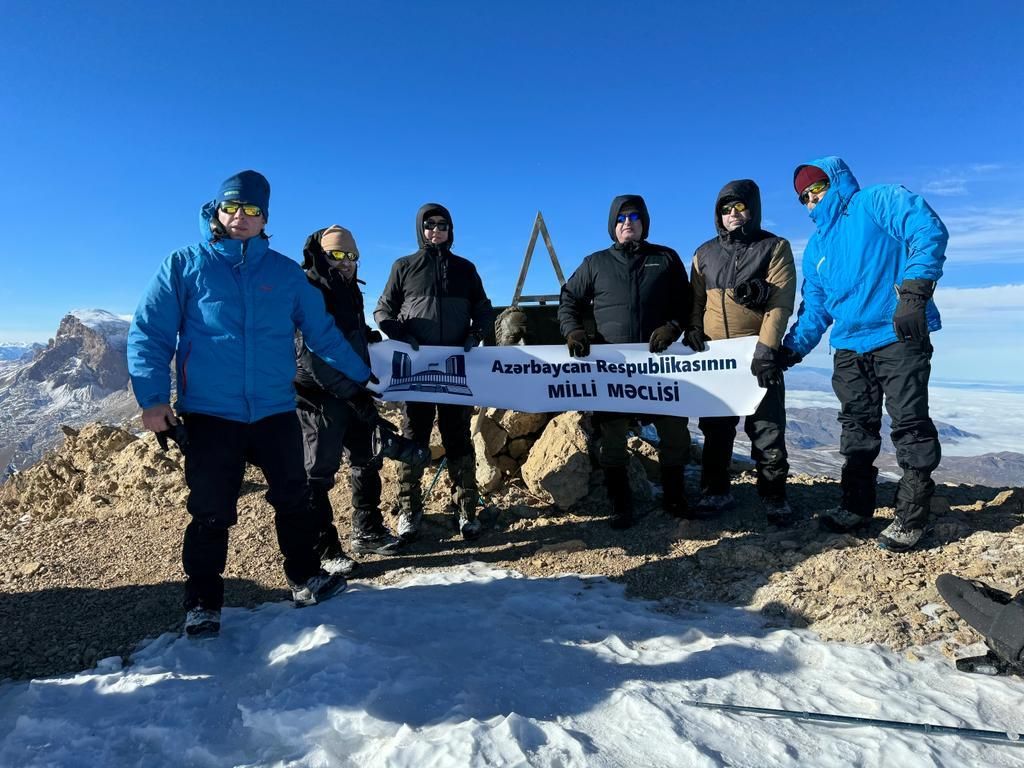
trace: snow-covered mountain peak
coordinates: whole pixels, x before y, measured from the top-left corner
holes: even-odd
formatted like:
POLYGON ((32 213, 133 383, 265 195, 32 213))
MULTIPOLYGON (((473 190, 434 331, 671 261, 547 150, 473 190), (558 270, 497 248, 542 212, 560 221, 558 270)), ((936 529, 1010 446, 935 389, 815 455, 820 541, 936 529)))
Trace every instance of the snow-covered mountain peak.
POLYGON ((106 337, 112 342, 125 344, 132 315, 118 315, 102 309, 74 309, 65 317, 65 321, 70 317, 77 319, 81 324, 106 337))

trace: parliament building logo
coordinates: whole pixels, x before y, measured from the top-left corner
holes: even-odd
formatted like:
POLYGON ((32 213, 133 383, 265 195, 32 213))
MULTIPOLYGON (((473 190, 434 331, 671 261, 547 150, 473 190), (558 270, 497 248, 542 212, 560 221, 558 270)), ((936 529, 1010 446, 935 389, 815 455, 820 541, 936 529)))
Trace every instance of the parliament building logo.
POLYGON ((392 368, 391 381, 385 392, 413 391, 418 392, 444 393, 455 395, 472 396, 472 392, 468 386, 465 369, 465 356, 461 354, 451 355, 445 360, 443 369, 440 363, 430 363, 426 369, 413 373, 410 356, 406 352, 394 351, 392 359, 392 368))

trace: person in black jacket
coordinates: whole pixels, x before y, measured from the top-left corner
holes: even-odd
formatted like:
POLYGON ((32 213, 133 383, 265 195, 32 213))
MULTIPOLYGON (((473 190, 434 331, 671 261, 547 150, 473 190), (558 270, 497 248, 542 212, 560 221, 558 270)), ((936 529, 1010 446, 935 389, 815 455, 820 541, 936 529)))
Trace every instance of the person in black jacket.
MULTIPOLYGON (((589 355, 591 341, 583 327, 584 308, 592 303, 597 335, 593 342, 613 344, 647 342, 652 353, 663 352, 679 338, 690 313, 691 294, 685 268, 674 249, 647 242, 651 220, 643 197, 624 194, 613 199, 607 226, 613 245, 588 256, 561 289, 558 317, 571 356, 582 357, 589 355)), ((626 440, 632 418, 624 414, 596 413, 594 419, 600 428, 599 461, 604 469, 607 488, 614 510, 612 528, 628 528, 633 522, 632 496, 628 482, 626 440)), ((690 441, 686 417, 656 416, 651 419, 660 437, 658 449, 663 489, 663 505, 670 514, 684 517, 687 513, 683 471, 689 457, 690 441)))
MULTIPOLYGON (((374 313, 375 322, 389 338, 409 343, 415 351, 421 345, 462 347, 466 353, 479 344, 493 320, 493 310, 475 266, 469 261, 451 252, 454 241, 453 220, 448 210, 438 203, 426 203, 417 212, 415 222, 418 251, 396 261, 374 313)), ((471 406, 408 402, 404 404, 403 434, 425 447, 428 443, 436 412, 439 429, 452 483, 457 526, 464 539, 476 538, 482 530, 476 516, 478 494, 475 473, 475 460, 470 434, 471 406)), ((421 481, 424 468, 403 464, 400 469, 398 535, 404 541, 413 540, 418 534, 423 511, 421 481)))
MULTIPOLYGON (((323 569, 331 573, 349 574, 357 564, 344 553, 333 520, 333 512, 328 495, 340 466, 343 449, 348 452, 352 493, 352 525, 351 548, 356 553, 393 554, 400 542, 385 526, 380 509, 381 483, 378 465, 372 461, 371 435, 377 415, 376 407, 367 391, 333 369, 302 343, 300 337, 297 341, 297 372, 295 381, 298 414, 303 433, 305 466, 311 491, 311 503, 319 534, 317 547, 323 569)), ((357 273, 359 252, 351 232, 337 225, 310 234, 305 244, 303 267, 310 283, 322 292, 327 310, 353 349, 365 362, 369 363, 368 344, 382 340, 379 332, 370 330, 364 319, 363 298, 357 273)))

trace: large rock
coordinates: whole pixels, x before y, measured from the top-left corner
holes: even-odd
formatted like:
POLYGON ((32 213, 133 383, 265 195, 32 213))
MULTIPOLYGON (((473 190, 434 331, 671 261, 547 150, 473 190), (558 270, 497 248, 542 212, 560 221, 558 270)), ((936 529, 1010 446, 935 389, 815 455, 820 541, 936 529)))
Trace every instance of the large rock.
POLYGON ((497 422, 485 414, 480 414, 473 417, 471 430, 474 436, 479 435, 482 439, 481 445, 488 456, 495 456, 503 450, 508 440, 508 435, 497 422))
POLYGON ((516 439, 539 432, 543 429, 551 416, 546 413, 527 413, 509 410, 504 412, 500 419, 499 423, 508 435, 509 439, 516 439))
POLYGON ((567 509, 588 495, 592 465, 588 449, 588 438, 582 424, 584 416, 578 412, 568 412, 555 417, 547 426, 538 441, 533 445, 528 458, 521 469, 523 479, 532 494, 562 509, 567 509))
POLYGON ((475 474, 479 491, 483 493, 489 493, 501 487, 503 483, 503 477, 501 469, 495 465, 493 457, 488 453, 484 436, 481 432, 473 432, 472 439, 475 457, 475 474))
POLYGON ((645 471, 648 480, 658 483, 661 479, 660 463, 656 446, 639 436, 632 436, 628 438, 627 445, 634 458, 638 461, 645 471))

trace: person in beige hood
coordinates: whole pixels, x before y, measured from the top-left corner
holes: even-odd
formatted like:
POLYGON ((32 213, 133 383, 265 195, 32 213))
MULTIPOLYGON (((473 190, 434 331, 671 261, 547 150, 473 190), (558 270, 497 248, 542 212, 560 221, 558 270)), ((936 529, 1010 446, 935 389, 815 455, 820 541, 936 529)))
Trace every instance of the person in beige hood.
MULTIPOLYGON (((785 442, 785 387, 777 353, 795 304, 796 278, 793 254, 788 241, 762 229, 760 193, 755 181, 738 179, 725 185, 716 198, 714 218, 718 235, 700 246, 694 254, 690 279, 693 295, 693 309, 683 342, 696 351, 704 350, 706 341, 757 335, 758 339, 751 370, 766 393, 756 411, 745 419, 744 429, 751 442, 751 452, 757 468, 757 488, 770 523, 788 525, 794 514, 786 498, 786 479, 789 467, 785 442)), ((731 506, 729 468, 739 417, 700 418, 699 426, 704 435, 701 488, 701 497, 694 512, 699 516, 710 516, 731 506)))

